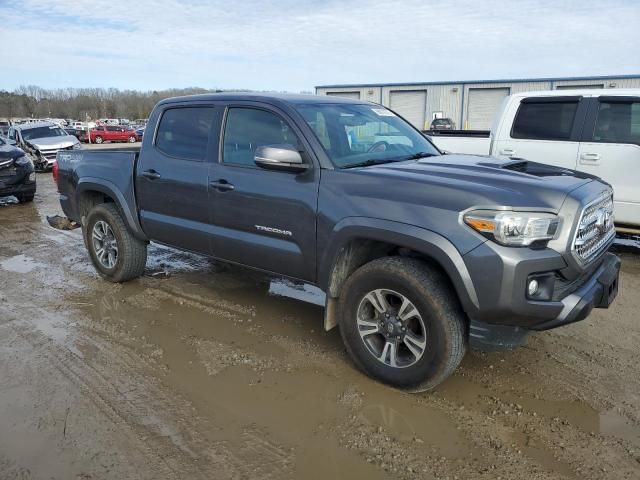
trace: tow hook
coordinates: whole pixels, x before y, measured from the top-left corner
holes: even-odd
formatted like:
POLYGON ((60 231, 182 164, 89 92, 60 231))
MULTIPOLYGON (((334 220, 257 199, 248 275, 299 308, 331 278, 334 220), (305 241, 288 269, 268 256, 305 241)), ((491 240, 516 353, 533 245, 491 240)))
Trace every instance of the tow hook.
POLYGON ((49 225, 56 229, 61 230, 72 230, 80 227, 81 225, 70 219, 69 218, 57 215, 52 216, 46 216, 49 225))

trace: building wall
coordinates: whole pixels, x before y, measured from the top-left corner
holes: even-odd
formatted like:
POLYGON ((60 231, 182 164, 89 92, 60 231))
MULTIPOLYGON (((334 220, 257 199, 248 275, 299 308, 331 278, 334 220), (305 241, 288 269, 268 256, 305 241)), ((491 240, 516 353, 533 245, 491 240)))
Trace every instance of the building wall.
MULTIPOLYGON (((325 95, 331 92, 348 91, 359 91, 361 99, 389 106, 390 92, 400 90, 427 90, 427 101, 425 118, 428 123, 433 117, 435 112, 442 112, 443 116, 450 118, 456 123, 457 128, 465 128, 465 121, 468 115, 468 108, 469 88, 509 88, 511 94, 529 91, 554 90, 559 86, 584 85, 595 85, 602 84, 606 88, 640 88, 640 76, 629 78, 599 78, 595 77, 586 79, 554 79, 496 82, 438 83, 387 85, 359 85, 332 87, 321 86, 316 88, 316 94, 325 95)), ((416 125, 420 128, 424 127, 416 125)))

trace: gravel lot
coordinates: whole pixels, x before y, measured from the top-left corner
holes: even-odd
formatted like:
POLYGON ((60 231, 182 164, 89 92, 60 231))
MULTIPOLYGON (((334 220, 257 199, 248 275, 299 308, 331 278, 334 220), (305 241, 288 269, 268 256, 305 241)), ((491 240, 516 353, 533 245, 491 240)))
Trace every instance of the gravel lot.
POLYGON ((511 353, 468 354, 458 372, 435 393, 411 395, 378 384, 355 371, 346 356, 337 331, 323 332, 321 308, 289 297, 322 300, 318 292, 152 244, 145 277, 120 286, 99 280, 90 263, 79 231, 57 231, 48 226, 45 215, 61 214, 51 174, 38 174, 38 191, 34 204, 0 207, 0 479, 362 479, 639 479, 640 476, 640 255, 624 251, 620 293, 612 309, 595 311, 587 321, 531 337, 527 346, 511 353))

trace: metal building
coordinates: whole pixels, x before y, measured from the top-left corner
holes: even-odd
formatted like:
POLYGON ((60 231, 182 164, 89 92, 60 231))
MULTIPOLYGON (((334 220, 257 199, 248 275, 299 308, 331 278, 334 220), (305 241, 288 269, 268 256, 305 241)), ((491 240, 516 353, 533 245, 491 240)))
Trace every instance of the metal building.
POLYGON ((449 118, 455 122, 457 129, 489 130, 495 114, 504 98, 513 93, 544 90, 586 88, 640 88, 640 75, 619 75, 614 76, 498 80, 462 81, 351 85, 325 85, 316 87, 316 93, 320 95, 333 95, 365 100, 380 103, 394 110, 420 129, 428 129, 433 118, 449 118))

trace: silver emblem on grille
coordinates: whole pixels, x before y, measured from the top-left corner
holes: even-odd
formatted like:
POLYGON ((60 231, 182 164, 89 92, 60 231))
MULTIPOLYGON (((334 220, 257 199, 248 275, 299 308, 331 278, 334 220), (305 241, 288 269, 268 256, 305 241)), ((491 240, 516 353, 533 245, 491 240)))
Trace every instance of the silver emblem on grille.
POLYGON ((597 228, 600 232, 605 232, 609 229, 610 223, 611 214, 608 210, 604 208, 599 208, 596 215, 597 215, 595 224, 597 228))

